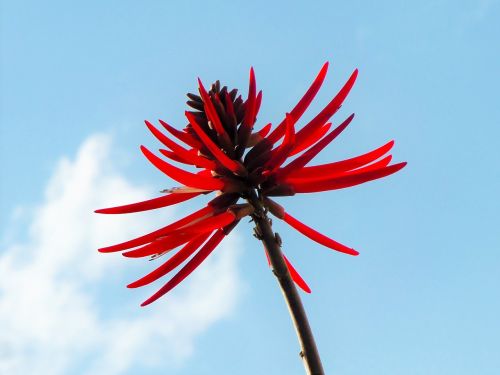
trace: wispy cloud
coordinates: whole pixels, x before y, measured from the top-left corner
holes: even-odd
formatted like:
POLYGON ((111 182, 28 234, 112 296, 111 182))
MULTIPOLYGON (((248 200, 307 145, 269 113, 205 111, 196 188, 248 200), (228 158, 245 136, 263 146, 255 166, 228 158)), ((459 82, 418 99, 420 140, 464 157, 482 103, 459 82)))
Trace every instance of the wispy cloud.
MULTIPOLYGON (((193 340, 215 322, 230 314, 235 305, 239 292, 240 281, 237 273, 238 239, 234 235, 176 292, 147 309, 138 308, 138 303, 152 291, 124 291, 123 295, 111 297, 113 290, 103 292, 101 285, 109 279, 113 280, 113 288, 118 288, 133 277, 124 275, 131 263, 117 255, 103 255, 96 252, 96 247, 120 241, 154 228, 154 216, 137 214, 111 218, 92 214, 93 209, 114 203, 132 202, 152 195, 148 189, 134 185, 117 172, 110 157, 110 137, 96 134, 83 143, 74 160, 62 158, 47 185, 44 200, 33 212, 27 237, 7 246, 0 256, 0 373, 13 375, 36 374, 52 375, 63 374, 120 374, 133 366, 152 365, 167 363, 180 364, 193 353, 193 340)), ((161 210, 161 221, 165 221, 166 210, 161 210)))

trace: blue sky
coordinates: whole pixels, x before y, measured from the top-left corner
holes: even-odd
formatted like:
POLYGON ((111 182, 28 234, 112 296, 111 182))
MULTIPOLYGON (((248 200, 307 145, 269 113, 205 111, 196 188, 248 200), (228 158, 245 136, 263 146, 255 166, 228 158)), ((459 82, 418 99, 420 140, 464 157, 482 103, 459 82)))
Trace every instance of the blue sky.
POLYGON ((297 344, 282 297, 268 269, 261 246, 251 235, 251 225, 245 224, 192 280, 147 310, 137 306, 155 287, 128 291, 123 286, 152 266, 94 253, 98 246, 139 234, 199 206, 195 201, 173 210, 124 218, 95 218, 90 211, 96 207, 151 195, 172 183, 146 163, 138 149, 139 144, 157 145, 142 122, 160 118, 182 127, 186 92, 195 90, 198 75, 207 83, 217 79, 246 92, 248 71, 253 65, 264 97, 258 123, 277 122, 292 107, 326 60, 331 64, 327 80, 304 119, 311 118, 333 96, 355 67, 361 70, 355 88, 334 120, 337 124, 353 111, 357 115, 351 127, 318 157, 318 163, 358 155, 395 138, 394 159, 410 163, 402 172, 383 180, 345 190, 281 200, 288 210, 310 225, 361 251, 360 257, 353 258, 319 247, 277 222, 285 250, 314 291, 304 298, 327 374, 497 374, 500 368, 498 353, 500 260, 499 202, 500 180, 500 107, 497 100, 500 83, 500 3, 494 0, 474 1, 371 2, 227 1, 200 2, 134 1, 2 1, 1 5, 0 48, 0 227, 0 325, 0 372, 44 374, 247 374, 264 373, 303 374, 297 344))

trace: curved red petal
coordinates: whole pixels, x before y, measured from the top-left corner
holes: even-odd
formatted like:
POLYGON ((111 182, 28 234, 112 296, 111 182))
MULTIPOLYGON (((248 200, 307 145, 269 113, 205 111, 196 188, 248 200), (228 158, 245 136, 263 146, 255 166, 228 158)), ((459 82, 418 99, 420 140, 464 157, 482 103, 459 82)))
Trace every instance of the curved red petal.
MULTIPOLYGON (((342 123, 329 133, 322 139, 312 147, 305 152, 300 156, 281 169, 277 173, 277 178, 281 179, 294 171, 296 171, 303 167, 317 155, 321 151, 339 135, 350 123, 354 117, 354 114, 352 114, 342 123)), ((298 133, 297 136, 298 139, 298 133)))
MULTIPOLYGON (((320 88, 326 76, 329 64, 327 61, 323 66, 315 79, 309 88, 304 95, 290 113, 297 121, 302 115, 308 107, 316 95, 320 88)), ((267 138, 274 143, 278 141, 286 132, 286 117, 274 130, 267 138)))
POLYGON ((299 221, 287 213, 285 213, 283 219, 285 222, 301 233, 305 236, 318 243, 331 249, 351 255, 358 255, 359 253, 355 250, 344 245, 324 235, 311 228, 305 224, 299 221))
POLYGON ((185 246, 159 267, 154 270, 148 274, 126 286, 129 288, 135 288, 144 286, 153 282, 170 272, 178 266, 183 262, 197 250, 206 240, 210 235, 210 233, 204 233, 186 244, 185 246))
POLYGON ((155 254, 172 249, 190 240, 195 236, 222 228, 230 224, 235 221, 235 215, 231 212, 225 212, 225 213, 195 220, 188 224, 177 229, 165 230, 163 236, 150 244, 142 247, 140 249, 136 249, 123 253, 124 256, 129 257, 141 257, 155 254))
POLYGON ((290 262, 284 254, 283 253, 283 257, 291 277, 295 284, 300 287, 303 291, 307 293, 311 293, 311 289, 305 281, 290 262))
POLYGON ((291 156, 296 155, 317 142, 330 130, 332 123, 328 123, 323 126, 319 128, 312 134, 307 138, 297 141, 290 155, 291 156))
POLYGON ((256 118, 259 112, 261 106, 262 100, 262 90, 257 94, 255 106, 255 111, 254 118, 256 118))
POLYGON ((198 221, 190 223, 175 230, 168 234, 172 236, 188 234, 199 233, 203 233, 219 229, 226 226, 230 224, 235 220, 236 216, 234 213, 228 211, 217 215, 206 217, 208 218, 202 218, 198 221))
MULTIPOLYGON (((283 258, 292 279, 298 287, 299 286, 304 292, 308 293, 312 293, 310 288, 305 281, 301 276, 296 270, 291 263, 283 253, 283 258)), ((269 267, 273 267, 272 266, 269 256, 265 247, 264 248, 264 252, 266 256, 267 262, 269 267)))
POLYGON ((256 84, 254 71, 252 66, 250 70, 249 89, 248 93, 248 97, 245 103, 245 111, 242 123, 238 129, 238 143, 240 152, 244 150, 247 146, 255 121, 256 111, 256 84))
POLYGON ((268 134, 271 129, 271 123, 268 123, 259 131, 257 133, 260 137, 264 138, 268 134))
POLYGON ((285 137, 282 144, 276 149, 272 151, 272 156, 270 160, 266 164, 266 169, 273 169, 277 168, 283 164, 289 156, 291 151, 294 146, 296 137, 295 134, 295 120, 288 113, 286 116, 287 123, 287 127, 285 137))
MULTIPOLYGON (((247 148, 251 148, 255 146, 263 140, 271 128, 271 123, 269 123, 265 126, 259 131, 251 134, 248 141, 246 146, 247 148)), ((272 145, 270 142, 268 143, 272 145)))
POLYGON ((182 202, 188 200, 197 196, 202 193, 180 193, 178 194, 171 194, 135 203, 113 207, 100 209, 95 210, 96 213, 105 214, 121 214, 139 212, 156 209, 168 206, 182 202))
POLYGON ((368 165, 361 168, 350 171, 332 172, 320 174, 312 175, 305 177, 300 177, 290 176, 285 179, 286 183, 292 184, 313 183, 321 183, 325 181, 329 181, 335 178, 345 176, 349 176, 355 173, 357 174, 361 173, 380 169, 385 167, 389 164, 392 159, 392 155, 389 155, 374 163, 368 165))
POLYGON ((158 239, 151 243, 143 246, 139 248, 124 252, 122 255, 129 258, 137 258, 149 256, 166 252, 171 250, 185 243, 190 241, 196 237, 196 234, 182 234, 184 235, 170 236, 158 239))
POLYGON ((202 176, 188 172, 176 167, 161 159, 152 153, 145 147, 141 145, 141 150, 148 160, 156 167, 168 176, 184 185, 191 187, 208 190, 221 190, 224 186, 224 182, 215 178, 202 176))
POLYGON ((222 136, 227 139, 227 134, 221 122, 216 110, 208 93, 205 89, 200 79, 198 77, 199 89, 200 93, 203 100, 205 111, 209 121, 211 121, 218 135, 222 136))
POLYGON ((249 86, 248 97, 246 102, 246 106, 245 115, 242 124, 243 127, 251 127, 253 124, 255 119, 256 99, 256 85, 255 74, 252 66, 250 70, 249 86))
POLYGON ((298 177, 302 178, 322 175, 348 171, 355 169, 372 162, 387 153, 394 145, 394 141, 391 141, 386 144, 376 149, 362 155, 348 159, 336 162, 316 166, 306 167, 293 172, 288 176, 293 177, 298 177))
POLYGON ((214 161, 198 155, 196 151, 192 149, 187 151, 190 159, 183 158, 181 155, 169 150, 163 149, 159 149, 160 153, 171 160, 185 164, 194 166, 198 168, 204 168, 210 172, 209 176, 211 176, 211 171, 216 169, 219 166, 214 161))
POLYGON ((231 119, 233 126, 236 126, 237 121, 235 112, 232 99, 228 92, 226 92, 225 97, 226 111, 229 118, 231 119))
POLYGON ((183 131, 177 129, 173 127, 164 121, 160 119, 159 121, 164 128, 175 137, 191 147, 196 149, 200 149, 201 145, 201 143, 195 139, 192 135, 183 131))
POLYGON ((352 88, 356 79, 358 74, 357 68, 352 74, 346 83, 328 105, 314 118, 300 130, 296 135, 300 138, 305 138, 309 136, 314 133, 316 129, 320 127, 331 118, 340 107, 352 88))
POLYGON ((353 186, 384 177, 395 173, 401 169, 408 163, 403 162, 374 170, 362 171, 363 172, 355 171, 344 174, 344 175, 320 182, 317 181, 300 183, 288 183, 296 193, 309 193, 329 190, 333 190, 345 188, 353 186))
POLYGON ((177 229, 183 226, 187 225, 208 215, 214 213, 214 208, 210 206, 207 206, 179 220, 164 227, 147 234, 141 236, 121 243, 98 249, 99 252, 107 253, 119 251, 128 249, 142 245, 153 241, 167 234, 173 230, 177 229))
POLYGON ((351 172, 346 172, 348 173, 365 171, 369 171, 379 169, 388 166, 392 160, 392 155, 388 155, 383 158, 377 161, 362 167, 354 170, 351 172))
POLYGON ((182 147, 170 139, 164 134, 160 131, 148 121, 145 121, 147 127, 157 139, 169 148, 181 158, 187 161, 191 164, 204 168, 215 170, 216 164, 214 161, 208 159, 197 155, 182 147))
POLYGON ((168 282, 153 295, 141 304, 142 307, 150 304, 167 293, 174 288, 195 270, 212 252, 222 240, 225 236, 223 230, 217 230, 215 233, 184 267, 168 282))
POLYGON ((170 159, 171 160, 184 164, 190 165, 194 165, 195 164, 191 162, 185 159, 184 159, 174 152, 173 151, 161 148, 159 151, 162 155, 170 159))
POLYGON ((185 114, 196 133, 215 158, 225 167, 231 171, 235 173, 243 173, 243 166, 230 158, 214 143, 198 124, 194 116, 190 112, 185 112, 185 114))

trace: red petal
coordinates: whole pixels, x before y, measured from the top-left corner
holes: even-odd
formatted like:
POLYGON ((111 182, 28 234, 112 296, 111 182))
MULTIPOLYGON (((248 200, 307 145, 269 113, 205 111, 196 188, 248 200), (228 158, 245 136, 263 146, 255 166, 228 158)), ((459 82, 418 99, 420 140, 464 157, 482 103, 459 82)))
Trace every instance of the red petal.
MULTIPOLYGON (((328 62, 326 62, 309 88, 305 94, 300 100, 290 113, 297 121, 302 115, 310 104, 319 90, 323 82, 327 72, 328 68, 328 62)), ((286 129, 286 119, 284 119, 267 138, 274 143, 278 141, 285 133, 286 129)))
POLYGON ((283 142, 277 149, 273 150, 273 155, 270 160, 266 164, 266 169, 273 169, 277 168, 283 164, 289 156, 291 151, 294 146, 296 137, 295 136, 295 127, 294 129, 295 121, 288 113, 286 116, 287 124, 287 128, 285 136, 283 142))
POLYGON ((404 167, 408 163, 404 162, 373 170, 363 171, 362 172, 356 171, 344 174, 344 175, 320 182, 316 181, 300 183, 288 183, 296 193, 307 193, 339 189, 346 188, 391 175, 404 167))
POLYGON ((184 185, 201 189, 210 190, 222 190, 224 186, 224 182, 218 179, 210 177, 206 177, 188 172, 176 167, 161 159, 152 153, 145 147, 141 145, 141 150, 146 157, 151 163, 168 176, 184 185))
POLYGON ((251 67, 250 72, 249 87, 248 98, 246 104, 245 115, 243 121, 242 126, 247 127, 251 127, 255 121, 256 95, 256 83, 254 71, 253 67, 251 67))
POLYGON ((194 237, 204 233, 209 233, 216 229, 220 229, 232 223, 235 219, 235 215, 229 211, 222 214, 201 219, 193 224, 189 224, 178 229, 167 231, 163 237, 146 246, 126 252, 121 255, 128 257, 141 257, 156 254, 170 250, 194 238, 194 237))
POLYGON ((303 291, 307 293, 311 293, 311 289, 289 261, 285 255, 283 253, 283 257, 292 279, 303 291))
POLYGON ((200 233, 204 233, 218 229, 226 226, 230 224, 234 221, 236 217, 234 213, 227 211, 227 212, 201 219, 197 222, 188 224, 177 229, 168 234, 174 236, 186 234, 200 233))
POLYGON ((165 149, 159 149, 159 152, 164 156, 174 161, 185 164, 190 165, 194 165, 193 163, 186 160, 181 157, 177 154, 172 151, 165 149))
POLYGON ((198 77, 199 89, 200 93, 204 103, 205 111, 209 120, 212 122, 217 133, 222 136, 228 140, 226 132, 222 124, 215 108, 209 95, 205 89, 200 79, 198 77))
POLYGON ((182 202, 188 200, 201 194, 202 193, 181 193, 177 194, 171 194, 131 204, 114 207, 95 210, 96 213, 105 214, 121 214, 139 212, 143 211, 156 209, 168 206, 182 202))
POLYGON ((253 116, 257 117, 259 111, 261 106, 262 98, 262 91, 258 91, 260 92, 257 94, 255 106, 255 115, 253 116))
POLYGON ((251 68, 250 71, 249 87, 248 98, 245 104, 245 112, 243 120, 241 125, 238 130, 238 140, 239 150, 244 150, 247 146, 249 138, 253 128, 255 122, 256 110, 256 85, 255 76, 253 68, 251 68))
POLYGON ((296 143, 294 148, 290 154, 290 156, 296 155, 317 142, 328 132, 331 127, 332 123, 328 123, 318 129, 306 139, 300 140, 296 143))
POLYGON ((361 168, 356 169, 351 172, 359 172, 364 171, 362 172, 369 171, 379 169, 388 166, 392 159, 392 155, 389 155, 371 164, 365 166, 361 168))
POLYGON ((185 160, 194 165, 212 170, 216 168, 216 163, 213 161, 203 157, 197 155, 187 150, 176 143, 170 139, 162 133, 148 121, 145 122, 148 128, 159 141, 169 148, 181 158, 185 160))
POLYGON ((266 124, 261 130, 257 132, 258 135, 263 138, 268 134, 271 128, 271 123, 266 124))
POLYGON ((236 126, 237 121, 236 119, 236 115, 234 109, 233 102, 228 92, 226 92, 225 99, 226 107, 226 111, 228 115, 228 116, 232 121, 234 126, 236 126))
POLYGON ((286 183, 292 184, 315 183, 321 183, 325 181, 329 181, 335 178, 339 177, 352 175, 354 173, 358 174, 362 172, 366 172, 380 169, 388 165, 392 159, 392 155, 388 155, 382 159, 372 164, 370 164, 362 168, 356 169, 352 171, 347 171, 326 173, 308 176, 309 177, 300 177, 290 176, 285 179, 286 183))
MULTIPOLYGON (((289 261, 285 255, 283 253, 283 257, 286 264, 288 270, 292 279, 301 289, 307 293, 311 293, 311 290, 307 284, 293 266, 289 261)), ((271 262, 269 256, 265 247, 264 248, 266 257, 268 264, 269 267, 272 267, 271 262)))
POLYGON ((262 141, 269 131, 271 127, 271 123, 269 123, 263 128, 259 131, 251 134, 247 142, 246 148, 251 148, 253 147, 257 144, 262 141))
POLYGON ((127 285, 128 288, 135 288, 144 286, 153 282, 170 272, 178 266, 183 262, 197 250, 210 235, 210 233, 204 233, 186 244, 185 246, 159 267, 154 270, 131 284, 127 285))
POLYGON ((306 225, 291 216, 285 212, 283 220, 288 224, 301 233, 307 237, 320 244, 327 247, 337 251, 352 255, 358 255, 359 253, 355 250, 344 245, 334 240, 329 238, 306 225))
MULTIPOLYGON (((341 124, 312 147, 303 154, 278 171, 277 176, 278 178, 282 178, 287 175, 293 172, 298 170, 306 165, 310 161, 322 150, 330 143, 349 125, 353 118, 355 114, 352 114, 341 124)), ((298 133, 297 136, 298 139, 298 133)))
POLYGON ((183 226, 187 225, 214 212, 214 208, 210 206, 207 206, 179 220, 164 227, 147 234, 122 243, 117 244, 99 249, 100 252, 106 253, 119 251, 132 248, 138 246, 151 242, 168 233, 183 226))
POLYGON ((192 135, 174 128, 167 123, 162 120, 158 120, 165 128, 168 131, 177 138, 186 144, 190 146, 195 149, 200 149, 201 145, 201 143, 195 139, 192 135))
POLYGON ((151 243, 135 249, 122 253, 123 256, 130 258, 137 258, 149 256, 166 252, 171 250, 185 243, 190 241, 197 236, 194 234, 184 234, 186 235, 171 236, 158 239, 151 243))
POLYGON ((240 164, 228 157, 210 138, 203 130, 199 125, 196 120, 194 116, 189 112, 185 112, 186 116, 196 133, 200 138, 205 145, 217 160, 225 167, 231 171, 235 173, 244 173, 244 167, 240 164))
POLYGON ((290 174, 290 177, 298 177, 302 178, 330 174, 337 172, 343 172, 351 170, 372 162, 388 152, 394 146, 394 141, 391 141, 386 144, 374 150, 362 155, 341 161, 316 166, 306 167, 296 171, 290 174))
POLYGON ((192 149, 187 151, 192 155, 191 160, 187 160, 183 158, 178 154, 172 151, 165 149, 159 149, 160 153, 166 157, 174 161, 185 164, 194 166, 198 168, 203 168, 210 167, 204 170, 210 172, 206 175, 210 177, 212 176, 211 171, 216 169, 219 166, 212 160, 206 158, 198 155, 196 151, 192 149), (202 167, 198 162, 199 158, 203 159, 207 161, 212 164, 210 165, 206 163, 202 163, 207 167, 202 167))
POLYGON ((141 306, 145 306, 155 301, 167 293, 175 287, 181 282, 199 266, 212 252, 225 236, 223 230, 218 230, 207 242, 200 250, 178 273, 168 282, 153 295, 141 304, 141 306))
POLYGON ((338 110, 347 96, 355 82, 358 72, 357 68, 352 74, 349 79, 339 92, 325 108, 312 120, 300 130, 297 134, 297 138, 305 138, 309 136, 314 133, 316 129, 320 127, 332 117, 334 113, 338 110))

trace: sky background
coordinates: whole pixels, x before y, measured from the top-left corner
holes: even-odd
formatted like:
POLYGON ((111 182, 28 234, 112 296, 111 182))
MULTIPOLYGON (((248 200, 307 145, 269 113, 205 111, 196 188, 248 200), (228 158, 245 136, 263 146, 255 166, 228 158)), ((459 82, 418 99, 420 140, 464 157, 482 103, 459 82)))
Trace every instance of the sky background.
POLYGON ((314 291, 303 297, 327 374, 366 374, 385 375, 498 374, 500 370, 500 216, 500 107, 497 96, 500 85, 500 2, 495 0, 398 2, 200 1, 1 1, 0 14, 0 373, 13 375, 160 374, 303 374, 298 345, 281 293, 267 266, 262 247, 251 235, 251 224, 243 223, 199 270, 172 293, 146 309, 138 305, 162 284, 127 291, 125 285, 153 268, 151 262, 130 261, 118 255, 99 255, 95 248, 147 232, 201 206, 196 200, 171 209, 122 217, 100 217, 91 212, 96 208, 151 197, 174 183, 150 166, 139 152, 138 145, 158 146, 142 122, 161 118, 179 127, 184 126, 185 92, 195 91, 198 75, 207 84, 217 79, 246 93, 249 67, 253 66, 264 96, 258 124, 277 123, 302 95, 325 61, 331 62, 328 77, 303 121, 312 118, 333 96, 356 67, 360 73, 355 87, 334 120, 335 125, 355 111, 354 123, 316 159, 318 163, 355 156, 395 139, 394 161, 408 161, 407 168, 388 178, 345 190, 281 199, 289 212, 324 233, 361 251, 360 257, 351 257, 323 248, 278 222, 285 251, 314 291))

